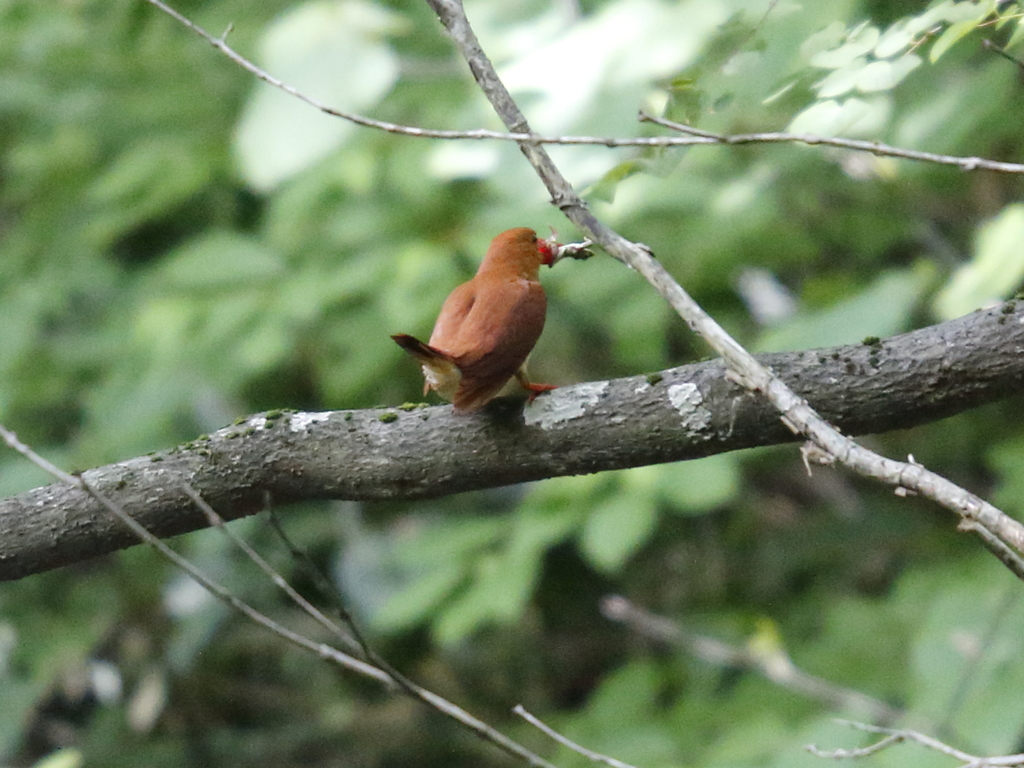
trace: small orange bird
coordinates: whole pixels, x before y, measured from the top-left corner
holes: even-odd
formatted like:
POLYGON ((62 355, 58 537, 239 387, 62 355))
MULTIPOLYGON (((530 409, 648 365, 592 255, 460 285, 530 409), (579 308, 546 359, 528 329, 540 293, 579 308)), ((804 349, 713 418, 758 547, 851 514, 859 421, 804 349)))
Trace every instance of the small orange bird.
POLYGON ((502 392, 513 377, 533 394, 552 389, 552 385, 532 384, 526 379, 523 365, 542 332, 546 313, 546 296, 538 278, 541 264, 552 265, 556 257, 557 245, 538 238, 533 229, 515 227, 494 238, 475 276, 453 290, 444 303, 427 345, 407 334, 392 335, 395 341, 421 363, 425 379, 424 394, 431 389, 453 403, 455 412, 475 412, 502 392))

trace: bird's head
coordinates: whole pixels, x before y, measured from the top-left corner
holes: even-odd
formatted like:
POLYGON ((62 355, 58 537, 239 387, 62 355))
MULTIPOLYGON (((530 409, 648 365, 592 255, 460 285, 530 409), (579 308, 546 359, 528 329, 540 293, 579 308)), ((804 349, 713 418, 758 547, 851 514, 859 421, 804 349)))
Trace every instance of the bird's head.
POLYGON ((523 227, 508 230, 495 237, 479 270, 486 272, 494 271, 518 274, 533 280, 537 280, 537 270, 542 264, 551 265, 557 259, 558 245, 553 238, 546 240, 540 240, 534 230, 523 227))

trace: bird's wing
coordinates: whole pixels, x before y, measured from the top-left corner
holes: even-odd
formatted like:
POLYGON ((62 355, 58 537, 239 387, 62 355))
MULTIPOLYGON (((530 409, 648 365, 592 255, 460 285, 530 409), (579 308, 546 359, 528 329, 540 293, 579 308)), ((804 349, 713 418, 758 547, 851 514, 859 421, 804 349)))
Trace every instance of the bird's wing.
POLYGON ((429 340, 429 344, 435 348, 450 351, 451 347, 459 339, 464 322, 475 304, 476 300, 475 280, 470 280, 456 287, 449 295, 442 306, 429 340))
POLYGON ((449 354, 462 372, 462 379, 453 401, 456 409, 465 411, 477 409, 494 397, 523 364, 536 343, 543 329, 546 311, 546 297, 539 283, 520 278, 476 287, 472 302, 451 342, 441 347, 449 354))

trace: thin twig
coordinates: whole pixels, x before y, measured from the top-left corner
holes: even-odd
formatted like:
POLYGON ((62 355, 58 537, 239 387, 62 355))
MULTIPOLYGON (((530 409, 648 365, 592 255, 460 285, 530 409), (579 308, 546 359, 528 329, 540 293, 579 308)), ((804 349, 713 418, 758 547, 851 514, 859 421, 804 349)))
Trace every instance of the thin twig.
POLYGON ((954 733, 954 721, 961 709, 967 702, 969 691, 978 683, 979 671, 987 660, 991 659, 993 647, 1002 634, 1000 631, 1006 619, 1013 615, 1013 610, 1020 599, 1020 590, 1018 585, 1010 583, 1004 586, 1002 596, 998 604, 992 612, 985 627, 979 629, 977 646, 969 654, 965 654, 955 687, 949 698, 939 726, 936 730, 940 733, 954 733))
MULTIPOLYGON (((227 605, 280 637, 329 661, 389 685, 397 685, 443 714, 457 721, 509 754, 522 759, 534 768, 556 768, 552 764, 440 696, 418 686, 401 676, 388 665, 386 670, 354 658, 328 645, 316 642, 286 628, 247 604, 201 571, 141 525, 117 505, 107 499, 82 478, 67 473, 39 455, 17 438, 16 434, 0 425, 0 437, 13 449, 60 481, 86 492, 144 541, 152 546, 163 556, 185 572, 206 590, 227 605)), ((242 549, 271 572, 271 577, 279 587, 284 580, 247 545, 242 549)), ((208 515, 212 513, 214 519, 220 519, 217 514, 189 488, 185 491, 208 515)), ((304 608, 312 609, 312 616, 322 615, 289 587, 285 590, 304 608)), ((367 647, 361 638, 357 638, 369 658, 378 664, 380 657, 367 647)), ((239 544, 239 539, 231 534, 232 540, 239 544)), ((228 529, 221 520, 222 531, 228 529)))
MULTIPOLYGON (((576 136, 546 136, 529 132, 503 132, 481 129, 463 131, 453 130, 434 130, 384 121, 331 107, 309 96, 267 72, 226 44, 226 33, 218 38, 160 0, 146 0, 151 4, 170 16, 205 40, 212 46, 255 77, 324 113, 366 127, 411 137, 447 140, 493 140, 535 144, 604 146, 609 148, 638 147, 644 148, 751 143, 780 143, 789 142, 840 147, 911 160, 924 161, 959 167, 964 170, 982 169, 1015 174, 1024 173, 1024 164, 1006 163, 975 157, 968 158, 909 150, 873 142, 818 136, 810 134, 762 133, 731 136, 704 132, 689 128, 685 131, 690 136, 620 137, 576 136)), ((678 130, 678 125, 641 114, 640 120, 659 124, 678 130)))
POLYGON ((1024 765, 1024 753, 1011 755, 986 757, 972 755, 931 737, 914 730, 886 728, 853 721, 839 719, 838 722, 859 730, 885 736, 881 740, 867 747, 855 749, 822 750, 815 745, 807 745, 806 749, 816 756, 833 759, 858 758, 870 756, 896 744, 908 741, 917 743, 927 748, 957 759, 967 768, 1007 768, 1024 765))
POLYGON ((821 750, 812 744, 806 746, 806 750, 818 757, 834 759, 859 758, 871 756, 893 745, 904 741, 903 735, 892 734, 873 744, 863 748, 846 749, 842 748, 827 751, 821 750))
MULTIPOLYGON (((339 600, 336 607, 342 620, 352 634, 351 638, 294 589, 281 574, 277 571, 245 541, 235 534, 213 508, 192 488, 185 483, 184 489, 189 498, 201 509, 213 525, 217 527, 253 562, 306 613, 344 642, 355 645, 374 666, 385 673, 394 685, 414 699, 420 701, 472 731, 481 738, 494 744, 508 753, 538 768, 555 768, 551 764, 453 703, 409 680, 372 648, 366 636, 350 613, 339 600)), ((276 525, 277 531, 294 555, 300 551, 290 541, 280 526, 276 525)), ((309 559, 302 553, 301 560, 311 566, 309 559)), ((314 568, 322 583, 327 583, 318 570, 314 568)), ((333 594, 335 590, 328 590, 325 594, 333 594)))
POLYGON ((189 483, 182 483, 182 490, 203 513, 212 526, 217 528, 256 565, 280 589, 303 611, 345 644, 364 653, 365 651, 357 640, 343 632, 339 627, 293 588, 287 580, 242 538, 235 533, 222 518, 189 483))
POLYGON ((805 671, 796 666, 781 647, 770 652, 758 652, 747 646, 734 646, 717 639, 686 630, 676 622, 646 611, 625 598, 617 595, 605 597, 601 602, 601 612, 607 618, 622 623, 642 635, 684 649, 698 659, 718 666, 753 671, 781 687, 821 702, 835 709, 855 710, 876 721, 894 722, 903 716, 903 712, 876 698, 859 691, 841 686, 805 671))
POLYGON ((553 740, 592 761, 604 764, 614 768, 636 768, 632 765, 608 756, 590 750, 569 739, 545 724, 529 712, 521 705, 516 705, 513 709, 513 713, 521 717, 529 723, 543 732, 553 740))
POLYGON ((1007 53, 1004 49, 989 39, 985 39, 981 42, 985 48, 992 51, 1013 63, 1024 73, 1024 62, 1007 53))
POLYGON ((699 144, 710 143, 728 145, 786 143, 797 143, 828 146, 866 152, 877 155, 958 167, 966 171, 982 169, 1011 173, 1024 173, 1024 165, 994 161, 978 157, 959 157, 896 147, 878 142, 837 137, 829 137, 813 134, 799 134, 784 132, 761 132, 741 134, 720 134, 698 129, 688 125, 657 117, 641 112, 639 118, 641 122, 647 122, 688 134, 699 144))

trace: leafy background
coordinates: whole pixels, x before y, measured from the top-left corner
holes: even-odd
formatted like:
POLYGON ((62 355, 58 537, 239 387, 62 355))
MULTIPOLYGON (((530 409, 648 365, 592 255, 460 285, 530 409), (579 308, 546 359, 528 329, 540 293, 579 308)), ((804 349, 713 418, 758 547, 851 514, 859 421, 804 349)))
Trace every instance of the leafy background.
MULTIPOLYGON (((514 225, 569 232, 512 145, 420 141, 351 127, 266 88, 151 6, 128 0, 33 3, 0 3, 0 420, 64 468, 80 469, 167 447, 266 407, 355 408, 415 399, 420 385, 416 368, 386 336, 393 332, 427 333, 445 293, 470 274, 492 235, 514 225)), ((818 765, 802 745, 855 746, 865 739, 832 718, 865 716, 854 707, 830 708, 746 672, 718 668, 603 619, 599 599, 617 593, 706 635, 779 659, 905 710, 904 723, 984 754, 1021 751, 1024 613, 1019 586, 941 511, 832 470, 808 478, 794 449, 788 447, 478 493, 413 504, 316 504, 283 510, 288 530, 335 579, 383 653, 405 672, 568 766, 584 764, 510 716, 517 702, 589 747, 644 766, 818 765)), ((797 5, 735 1, 583 0, 579 4, 477 0, 468 9, 480 37, 539 131, 625 135, 656 130, 634 122, 638 108, 716 131, 798 130, 876 139, 919 149, 1021 161, 1024 101, 1021 69, 980 46, 987 37, 1022 53, 1017 3, 832 2, 797 5)), ((742 146, 647 152, 580 147, 551 150, 602 218, 652 248, 680 281, 745 344, 762 351, 851 342, 940 321, 1013 293, 1024 275, 1021 179, 800 146, 742 146)), ((273 766, 506 765, 508 760, 420 707, 329 669, 224 612, 147 551, 140 549, 0 587, 0 760, 28 766, 57 750, 62 765, 273 766)), ((183 2, 178 8, 260 62, 273 73, 333 106, 428 128, 499 128, 424 3, 414 1, 183 2)), ((531 369, 537 379, 565 383, 657 370, 707 353, 637 276, 604 257, 545 273, 550 317, 531 369)), ((909 454, 1019 515, 1024 512, 1022 411, 1020 398, 921 428, 868 439, 885 454, 909 454)), ((180 538, 178 547, 249 600, 291 626, 315 633, 214 531, 180 538)), ((309 586, 262 520, 234 524, 283 570, 309 586)), ((10 494, 48 481, 19 458, 0 454, 0 492, 10 494)), ((872 762, 938 765, 939 757, 905 746, 872 762)))

